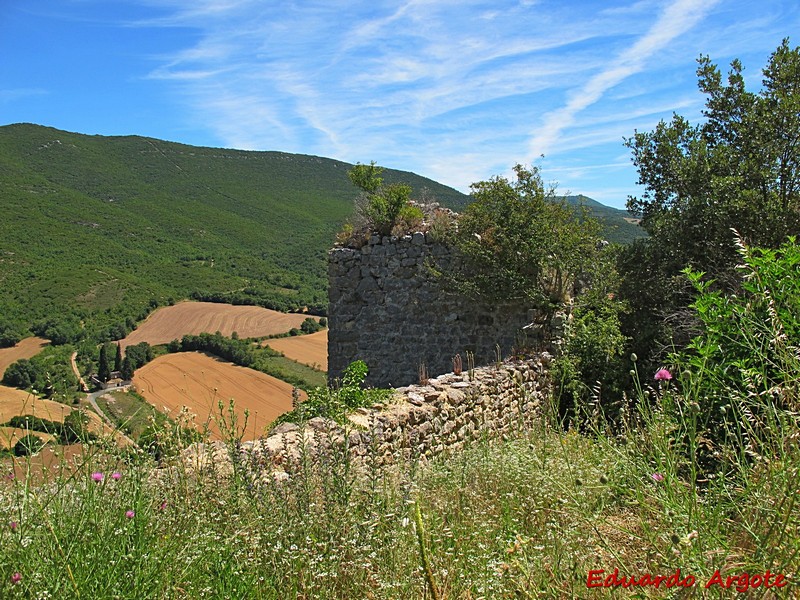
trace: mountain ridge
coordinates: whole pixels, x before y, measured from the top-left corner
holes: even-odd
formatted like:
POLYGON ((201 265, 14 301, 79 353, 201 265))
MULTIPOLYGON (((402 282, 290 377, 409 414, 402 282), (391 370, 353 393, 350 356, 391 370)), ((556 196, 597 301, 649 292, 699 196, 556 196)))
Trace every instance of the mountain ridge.
MULTIPOLYGON (((153 306, 186 297, 323 313, 326 308, 326 253, 344 222, 350 217, 357 192, 346 175, 352 164, 322 157, 281 152, 200 147, 135 135, 109 136, 80 134, 34 124, 14 124, 0 127, 0 180, 4 217, 0 223, 0 318, 28 329, 63 314, 82 323, 93 322, 103 337, 115 337, 144 316, 153 306)), ((417 174, 386 168, 383 174, 386 183, 405 181, 416 194, 432 195, 442 205, 460 212, 468 204, 469 196, 417 174)))

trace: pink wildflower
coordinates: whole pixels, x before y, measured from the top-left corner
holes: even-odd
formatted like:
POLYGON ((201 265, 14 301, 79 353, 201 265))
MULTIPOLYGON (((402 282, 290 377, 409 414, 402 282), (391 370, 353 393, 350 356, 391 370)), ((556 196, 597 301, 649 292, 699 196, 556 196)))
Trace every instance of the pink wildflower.
POLYGON ((664 479, 664 475, 660 473, 653 473, 651 476, 652 479, 657 482, 662 482, 664 479))
POLYGON ((9 523, 9 527, 12 531, 16 531, 17 527, 18 529, 18 524, 16 521, 12 521, 9 523))
POLYGON ((121 479, 122 476, 121 473, 117 472, 113 472, 111 475, 112 479, 117 480, 121 479))
POLYGON ((102 472, 93 472, 91 475, 91 479, 96 482, 102 482, 104 478, 104 476, 102 472))
POLYGON ((130 519, 134 518, 135 514, 135 511, 131 510, 127 510, 125 513, 126 518, 130 519))
POLYGON ((672 379, 671 373, 665 368, 660 368, 656 373, 654 377, 656 381, 668 381, 672 379))
POLYGON ((162 511, 166 509, 167 505, 167 501, 165 499, 161 504, 159 508, 162 511))
POLYGON ((11 581, 12 585, 16 585, 17 584, 21 581, 22 577, 20 573, 19 572, 15 572, 11 577, 11 581))

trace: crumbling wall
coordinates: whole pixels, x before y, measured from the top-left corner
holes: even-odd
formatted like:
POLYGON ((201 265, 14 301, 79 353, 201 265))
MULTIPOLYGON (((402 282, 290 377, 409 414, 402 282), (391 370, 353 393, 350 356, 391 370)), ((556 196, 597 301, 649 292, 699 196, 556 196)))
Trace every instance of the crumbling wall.
POLYGON ((329 302, 328 319, 329 331, 328 352, 330 381, 336 379, 353 360, 364 360, 370 369, 366 384, 378 387, 395 387, 419 382, 421 367, 431 376, 453 371, 453 357, 459 354, 466 370, 468 352, 473 353, 476 366, 496 362, 498 344, 501 356, 507 356, 518 341, 522 328, 532 321, 531 311, 521 304, 492 304, 473 300, 448 287, 446 281, 431 274, 429 267, 431 259, 446 269, 453 259, 451 249, 433 240, 430 233, 417 232, 400 238, 372 236, 362 248, 337 247, 329 252, 329 302))

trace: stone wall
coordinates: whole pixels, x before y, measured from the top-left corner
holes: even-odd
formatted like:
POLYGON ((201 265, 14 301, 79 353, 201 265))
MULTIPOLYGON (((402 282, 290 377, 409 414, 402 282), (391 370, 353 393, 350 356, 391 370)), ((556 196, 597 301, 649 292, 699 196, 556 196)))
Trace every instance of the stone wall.
MULTIPOLYGON (((450 373, 431 379, 424 385, 414 385, 396 389, 393 398, 385 404, 359 409, 350 415, 346 426, 318 417, 310 420, 303 428, 291 423, 280 424, 267 438, 242 444, 241 462, 262 472, 285 476, 302 464, 304 451, 309 459, 346 448, 357 465, 382 467, 405 461, 424 460, 459 449, 471 441, 483 438, 495 438, 531 425, 541 414, 541 409, 549 391, 547 368, 551 359, 549 354, 543 353, 535 358, 522 361, 507 361, 498 366, 483 367, 457 375, 450 373)), ((218 442, 208 445, 196 444, 184 455, 188 465, 200 469, 212 463, 215 469, 231 472, 230 455, 224 443, 218 442)))
POLYGON ((429 233, 418 232, 401 238, 373 236, 362 248, 334 248, 329 254, 329 305, 328 316, 329 334, 328 351, 330 380, 339 377, 348 364, 359 359, 365 361, 371 370, 366 383, 376 387, 394 387, 419 382, 421 364, 431 376, 453 371, 453 357, 459 353, 466 369, 466 351, 473 353, 477 365, 495 362, 498 343, 503 356, 508 356, 523 327, 531 323, 532 315, 523 305, 491 305, 475 301, 455 293, 441 280, 431 275, 428 265, 432 259, 446 267, 453 260, 450 249, 434 241, 429 233))

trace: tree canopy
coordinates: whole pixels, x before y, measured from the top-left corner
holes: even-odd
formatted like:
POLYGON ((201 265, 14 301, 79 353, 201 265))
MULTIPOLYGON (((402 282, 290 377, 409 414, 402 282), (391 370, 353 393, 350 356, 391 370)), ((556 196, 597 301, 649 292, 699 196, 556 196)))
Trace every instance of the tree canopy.
POLYGON ((455 241, 463 258, 462 272, 456 275, 460 283, 478 294, 501 300, 523 300, 535 305, 564 301, 577 277, 586 270, 597 251, 599 225, 584 214, 580 214, 557 199, 553 189, 546 189, 538 169, 515 165, 516 182, 499 176, 472 185, 473 201, 459 218, 455 241))
POLYGON ((697 73, 699 90, 706 96, 703 122, 694 125, 677 113, 669 122, 661 121, 652 132, 638 132, 625 143, 631 149, 643 195, 629 198, 627 208, 639 216, 650 237, 634 244, 623 256, 619 267, 625 279, 621 290, 633 308, 626 332, 642 344, 635 351, 645 351, 644 346, 684 345, 692 335, 692 324, 683 319, 694 292, 681 271, 688 266, 715 278, 717 287, 734 292, 741 284, 734 267, 739 264, 734 228, 746 244, 776 249, 790 236, 800 232, 800 49, 790 47, 788 38, 773 52, 764 70, 761 90, 747 90, 741 62, 734 59, 725 78, 708 56, 699 57, 697 73))

